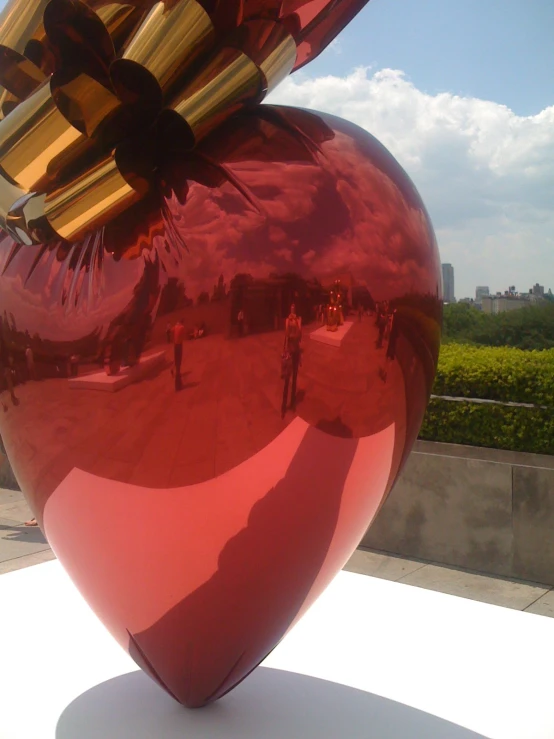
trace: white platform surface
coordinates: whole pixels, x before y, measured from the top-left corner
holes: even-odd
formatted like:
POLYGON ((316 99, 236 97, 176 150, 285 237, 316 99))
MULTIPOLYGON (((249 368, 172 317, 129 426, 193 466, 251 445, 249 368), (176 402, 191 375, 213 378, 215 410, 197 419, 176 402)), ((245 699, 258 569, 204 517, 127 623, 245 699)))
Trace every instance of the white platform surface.
POLYGON ((204 710, 188 711, 177 704, 141 673, 93 615, 56 561, 0 576, 0 739, 427 739, 469 739, 479 737, 506 739, 552 739, 554 735, 554 620, 351 573, 341 573, 318 602, 259 669, 227 697, 204 710))
POLYGON ((340 346, 344 338, 354 323, 351 321, 345 321, 342 325, 338 327, 337 331, 329 331, 326 326, 317 329, 310 334, 310 338, 319 342, 333 346, 340 346))
POLYGON ((90 374, 69 378, 69 384, 72 389, 91 389, 110 392, 115 392, 124 388, 131 384, 140 380, 157 365, 163 363, 166 355, 164 351, 141 357, 136 365, 121 370, 115 375, 107 375, 104 370, 90 374))

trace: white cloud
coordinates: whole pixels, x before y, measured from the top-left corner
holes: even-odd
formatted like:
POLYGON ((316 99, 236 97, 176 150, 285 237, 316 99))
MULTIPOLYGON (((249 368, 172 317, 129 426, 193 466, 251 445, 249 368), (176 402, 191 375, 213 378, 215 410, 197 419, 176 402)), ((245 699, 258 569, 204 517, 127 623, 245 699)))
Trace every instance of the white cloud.
POLYGON ((343 53, 342 44, 339 38, 335 38, 327 47, 324 53, 332 53, 336 55, 340 55, 343 53))
POLYGON ((511 283, 523 291, 538 281, 554 290, 554 105, 531 117, 518 117, 507 107, 494 102, 456 96, 449 93, 430 95, 418 89, 399 71, 387 69, 372 73, 366 68, 359 68, 347 76, 311 78, 304 73, 289 78, 268 98, 268 102, 293 105, 328 112, 350 120, 371 132, 392 152, 411 177, 422 195, 435 226, 442 259, 455 265, 457 297, 472 295, 477 284, 488 284, 494 290, 506 289, 511 283))

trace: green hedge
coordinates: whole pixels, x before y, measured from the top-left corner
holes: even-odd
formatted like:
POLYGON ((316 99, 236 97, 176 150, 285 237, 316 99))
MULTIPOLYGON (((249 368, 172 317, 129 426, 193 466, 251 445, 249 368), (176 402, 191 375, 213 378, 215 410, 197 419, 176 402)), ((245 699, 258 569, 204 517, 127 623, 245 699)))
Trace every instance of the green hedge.
POLYGON ((448 344, 441 347, 437 374, 433 389, 433 395, 533 404, 533 408, 445 400, 440 398, 431 399, 420 433, 420 438, 425 440, 554 455, 554 350, 526 351, 511 347, 479 347, 461 344, 448 344))
POLYGON ((550 409, 510 407, 488 404, 478 404, 464 401, 458 402, 439 399, 432 399, 429 404, 420 433, 419 438, 425 440, 502 449, 515 451, 554 455, 554 417, 550 409))
POLYGON ((554 350, 534 351, 526 351, 510 347, 479 347, 461 344, 446 344, 441 347, 438 368, 433 393, 437 395, 486 399, 507 402, 529 403, 541 406, 554 406, 554 350))

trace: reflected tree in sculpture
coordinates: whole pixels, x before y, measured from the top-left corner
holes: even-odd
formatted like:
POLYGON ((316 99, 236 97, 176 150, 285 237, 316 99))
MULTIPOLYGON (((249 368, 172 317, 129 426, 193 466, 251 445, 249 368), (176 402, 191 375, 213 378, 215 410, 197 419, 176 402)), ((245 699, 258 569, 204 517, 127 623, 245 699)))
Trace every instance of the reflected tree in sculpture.
POLYGON ((259 0, 110 3, 73 0, 12 0, 0 27, 0 159, 1 433, 18 480, 53 549, 100 618, 141 667, 171 695, 187 706, 202 706, 226 694, 263 660, 345 563, 393 485, 418 433, 434 377, 440 337, 441 299, 439 259, 431 223, 416 189, 396 161, 371 135, 346 121, 316 112, 259 104, 281 79, 316 56, 365 4, 364 0, 259 0), (329 318, 338 304, 341 318, 329 318))

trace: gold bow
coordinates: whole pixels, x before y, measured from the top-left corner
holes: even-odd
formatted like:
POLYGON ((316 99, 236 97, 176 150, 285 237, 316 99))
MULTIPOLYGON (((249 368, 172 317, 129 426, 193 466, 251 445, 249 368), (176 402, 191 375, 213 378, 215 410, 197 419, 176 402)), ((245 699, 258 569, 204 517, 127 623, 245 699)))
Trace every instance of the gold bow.
POLYGON ((22 244, 42 243, 54 239, 78 240, 89 230, 101 227, 150 191, 156 174, 158 148, 169 138, 190 149, 236 111, 245 106, 259 103, 293 68, 296 58, 296 43, 282 21, 262 18, 244 22, 231 33, 222 35, 202 3, 207 0, 164 0, 144 8, 144 1, 127 4, 90 0, 12 0, 0 19, 0 175, 0 226, 22 244))

